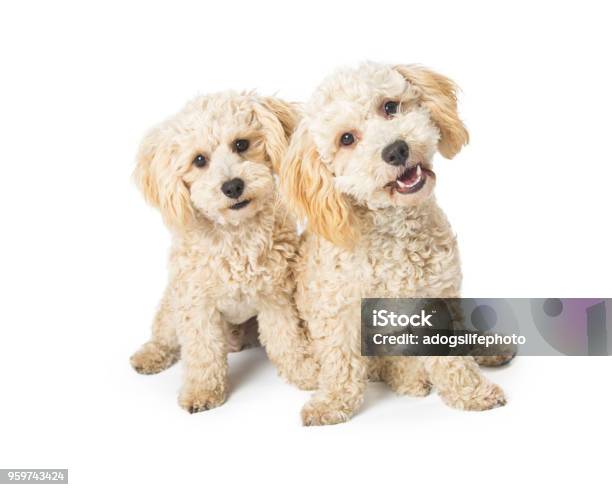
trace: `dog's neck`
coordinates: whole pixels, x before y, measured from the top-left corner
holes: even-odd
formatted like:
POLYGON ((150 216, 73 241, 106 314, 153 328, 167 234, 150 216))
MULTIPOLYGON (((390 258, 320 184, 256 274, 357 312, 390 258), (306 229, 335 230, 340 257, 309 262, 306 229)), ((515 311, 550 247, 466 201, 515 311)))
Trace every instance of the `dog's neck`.
POLYGON ((399 238, 408 238, 412 236, 439 233, 440 228, 449 228, 444 215, 433 197, 416 206, 408 207, 389 207, 373 209, 362 205, 354 205, 355 212, 361 231, 366 229, 375 236, 389 236, 399 238))

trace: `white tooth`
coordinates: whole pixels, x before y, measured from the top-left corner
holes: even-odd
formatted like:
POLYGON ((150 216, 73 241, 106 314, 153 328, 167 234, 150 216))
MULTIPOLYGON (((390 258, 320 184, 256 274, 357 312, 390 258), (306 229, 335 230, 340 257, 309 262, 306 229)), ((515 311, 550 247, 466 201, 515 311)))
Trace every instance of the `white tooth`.
POLYGON ((396 183, 402 188, 404 188, 409 187, 401 181, 400 180, 396 180, 396 183))
POLYGON ((421 165, 419 164, 417 167, 417 176, 420 177, 422 173, 421 165))
POLYGON ((421 180, 421 178, 418 178, 415 182, 408 186, 410 188, 411 188, 418 184, 421 180))

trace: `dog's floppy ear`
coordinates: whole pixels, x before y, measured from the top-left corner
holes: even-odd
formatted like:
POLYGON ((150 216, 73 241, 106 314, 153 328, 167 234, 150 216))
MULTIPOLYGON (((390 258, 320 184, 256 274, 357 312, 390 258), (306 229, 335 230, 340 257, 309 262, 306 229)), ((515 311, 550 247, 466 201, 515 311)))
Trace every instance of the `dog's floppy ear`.
POLYGON ((173 168, 173 150, 165 135, 164 127, 157 127, 147 133, 140 146, 137 157, 137 164, 133 175, 138 186, 143 193, 146 201, 160 210, 163 218, 167 225, 174 228, 182 228, 193 216, 188 189, 179 174, 177 169, 173 168))
POLYGON ((299 105, 296 103, 288 102, 276 97, 262 97, 261 99, 262 105, 270 111, 276 116, 282 127, 288 141, 289 140, 295 129, 298 123, 299 117, 299 105))
POLYGON ((432 118, 438 127, 441 135, 438 145, 438 149, 443 156, 449 159, 453 158, 469 140, 469 135, 467 130, 459 117, 457 109, 456 84, 448 78, 425 68, 414 65, 402 65, 393 67, 408 81, 421 91, 421 102, 430 112, 432 118))
POLYGON ((289 140, 298 122, 298 109, 297 104, 293 104, 274 97, 261 97, 256 106, 255 111, 258 119, 264 128, 266 133, 265 138, 265 148, 273 167, 274 172, 278 174, 282 159, 287 149, 289 140))
POLYGON ((335 244, 349 249, 355 239, 356 233, 350 204, 345 197, 335 188, 332 174, 322 162, 313 140, 308 131, 303 121, 292 137, 288 152, 283 161, 280 173, 280 182, 281 190, 291 206, 301 218, 307 218, 310 230, 335 244))

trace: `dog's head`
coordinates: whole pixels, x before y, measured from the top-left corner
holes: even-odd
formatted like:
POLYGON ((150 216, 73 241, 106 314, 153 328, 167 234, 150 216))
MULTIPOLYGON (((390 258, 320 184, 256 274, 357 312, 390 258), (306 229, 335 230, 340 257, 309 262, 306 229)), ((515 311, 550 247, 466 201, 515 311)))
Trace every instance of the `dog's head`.
POLYGON ((294 208, 307 218, 312 231, 339 245, 349 245, 355 233, 352 221, 350 200, 373 209, 394 206, 415 206, 432 196, 435 180, 431 162, 436 151, 451 159, 468 141, 468 133, 458 115, 454 83, 448 78, 418 66, 389 66, 367 62, 358 68, 341 70, 324 81, 305 108, 305 114, 293 137, 281 170, 281 186, 294 208))
POLYGON ((148 133, 140 147, 135 175, 136 180, 148 201, 160 210, 165 222, 174 229, 181 229, 204 218, 219 224, 237 225, 259 212, 266 203, 273 199, 275 188, 274 176, 287 149, 289 137, 296 123, 297 115, 292 105, 271 97, 260 97, 250 93, 224 92, 208 96, 199 97, 188 103, 183 110, 148 133))

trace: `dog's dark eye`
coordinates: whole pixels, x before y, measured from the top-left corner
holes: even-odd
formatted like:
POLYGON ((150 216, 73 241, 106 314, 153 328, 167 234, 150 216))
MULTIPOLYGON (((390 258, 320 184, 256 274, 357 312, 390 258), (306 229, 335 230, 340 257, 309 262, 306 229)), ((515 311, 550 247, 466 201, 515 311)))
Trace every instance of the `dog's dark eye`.
POLYGON ((386 101, 383 107, 385 114, 389 116, 397 113, 399 105, 399 103, 395 101, 386 101))
POLYGON ((355 140, 354 135, 351 133, 345 133, 341 135, 340 141, 341 145, 345 146, 349 146, 353 144, 355 140))
POLYGON ((193 159, 192 164, 199 168, 200 168, 204 167, 207 163, 206 157, 200 154, 199 154, 193 159))
POLYGON ((235 150, 239 153, 241 153, 245 151, 249 148, 249 140, 243 139, 239 139, 234 142, 234 144, 235 150))

